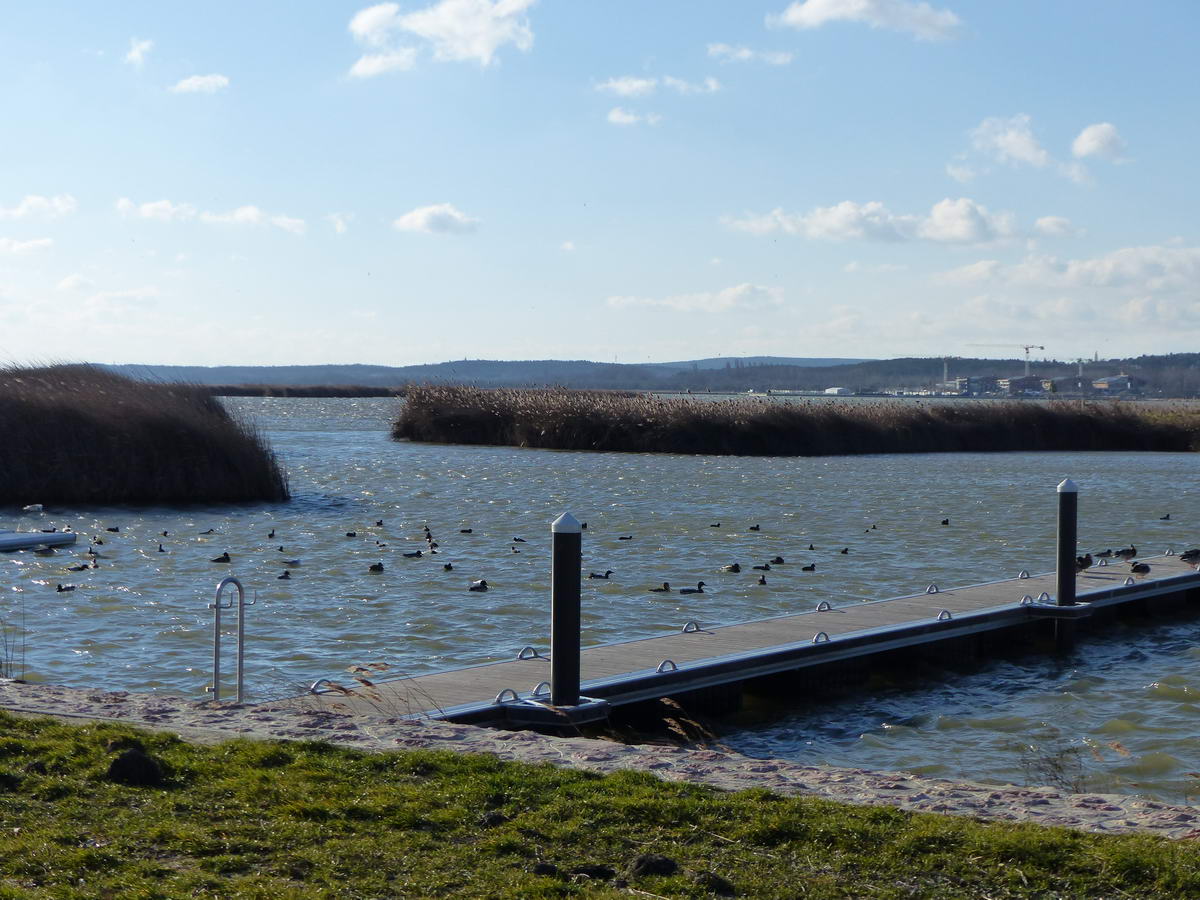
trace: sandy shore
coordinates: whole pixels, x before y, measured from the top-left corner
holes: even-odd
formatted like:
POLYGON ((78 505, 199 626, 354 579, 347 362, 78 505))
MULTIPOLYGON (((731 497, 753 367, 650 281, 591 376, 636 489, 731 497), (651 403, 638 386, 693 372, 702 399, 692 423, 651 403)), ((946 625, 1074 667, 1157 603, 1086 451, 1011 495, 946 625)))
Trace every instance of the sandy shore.
POLYGON ((732 753, 659 746, 631 746, 577 737, 562 738, 452 724, 359 714, 286 703, 219 705, 163 695, 80 689, 0 680, 0 708, 20 714, 53 716, 71 721, 106 720, 175 733, 187 741, 211 743, 236 737, 271 739, 317 739, 362 750, 437 749, 488 754, 502 759, 551 764, 600 772, 634 769, 646 770, 665 780, 699 783, 730 790, 758 787, 789 795, 806 795, 859 804, 892 806, 908 810, 969 816, 984 820, 1025 821, 1106 833, 1148 833, 1170 838, 1200 838, 1200 807, 1170 805, 1134 796, 1103 794, 1071 794, 1050 788, 999 787, 967 782, 954 782, 912 775, 755 759, 732 753))

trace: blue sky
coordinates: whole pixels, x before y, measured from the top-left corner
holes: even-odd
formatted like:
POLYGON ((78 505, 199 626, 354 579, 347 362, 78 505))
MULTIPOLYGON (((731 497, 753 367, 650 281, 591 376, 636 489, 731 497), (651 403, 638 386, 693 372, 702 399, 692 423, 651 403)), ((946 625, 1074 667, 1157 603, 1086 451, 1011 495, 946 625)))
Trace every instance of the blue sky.
POLYGON ((0 36, 0 362, 71 360, 181 364, 421 363, 461 358, 577 358, 629 362, 729 355, 848 356, 1021 356, 1020 344, 1041 344, 1056 359, 1197 350, 1200 336, 1200 242, 1196 178, 1199 5, 1192 0, 1146 2, 830 0, 747 2, 480 0, 398 3, 41 3, 8 6, 0 36))

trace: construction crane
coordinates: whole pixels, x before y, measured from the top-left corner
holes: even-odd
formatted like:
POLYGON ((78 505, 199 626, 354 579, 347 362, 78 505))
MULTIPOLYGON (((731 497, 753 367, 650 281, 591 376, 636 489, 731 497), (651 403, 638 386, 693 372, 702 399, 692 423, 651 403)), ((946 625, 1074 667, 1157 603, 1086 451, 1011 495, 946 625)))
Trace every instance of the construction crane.
POLYGON ((1021 347, 1024 351, 1025 359, 1025 376, 1028 377, 1030 373, 1030 349, 1037 349, 1043 350, 1046 348, 1041 345, 1020 345, 998 344, 969 344, 968 346, 980 347, 1007 348, 1021 347))

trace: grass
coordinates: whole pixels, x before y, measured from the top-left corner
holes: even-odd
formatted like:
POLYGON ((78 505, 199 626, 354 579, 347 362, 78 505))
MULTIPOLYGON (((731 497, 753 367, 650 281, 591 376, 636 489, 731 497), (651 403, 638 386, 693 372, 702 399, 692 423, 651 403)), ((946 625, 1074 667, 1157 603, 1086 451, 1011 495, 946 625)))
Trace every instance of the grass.
POLYGON ((1128 404, 1089 401, 914 403, 781 402, 765 399, 738 399, 720 402, 564 389, 519 390, 428 385, 408 387, 406 401, 392 430, 392 438, 451 443, 525 446, 551 449, 796 456, 886 453, 1057 450, 1183 451, 1200 448, 1200 414, 1180 407, 1142 412, 1128 404))
POLYGON ((141 382, 85 365, 58 365, 44 368, 0 368, 0 504, 169 504, 288 499, 287 480, 266 443, 247 426, 234 419, 205 389, 187 385, 141 382))
POLYGON ((667 784, 635 771, 603 776, 446 752, 363 753, 319 743, 231 742, 205 747, 112 724, 75 726, 0 715, 0 897, 573 897, 707 897, 735 890, 740 897, 1180 897, 1200 895, 1200 851, 1193 844, 1143 836, 1113 836, 843 805, 806 798, 785 798, 758 790, 730 793, 693 785, 667 784), (166 781, 161 787, 128 787, 109 778, 108 767, 118 753, 136 745, 161 763, 166 781), (632 874, 631 864, 648 853, 667 857, 679 866, 675 874, 632 874))

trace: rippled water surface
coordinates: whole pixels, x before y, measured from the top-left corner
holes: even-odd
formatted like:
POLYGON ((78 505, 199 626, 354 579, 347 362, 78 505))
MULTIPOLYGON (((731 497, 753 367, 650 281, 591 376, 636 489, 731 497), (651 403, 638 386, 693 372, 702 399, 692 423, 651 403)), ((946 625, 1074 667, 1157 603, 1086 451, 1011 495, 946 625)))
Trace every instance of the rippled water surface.
MULTIPOLYGON (((99 569, 72 573, 88 544, 47 557, 23 552, 0 555, 1 616, 8 625, 9 653, 34 678, 66 684, 166 690, 200 698, 211 674, 211 598, 219 577, 236 574, 258 598, 248 612, 247 676, 252 696, 269 696, 359 663, 384 660, 412 673, 508 658, 522 645, 548 643, 549 522, 565 509, 587 522, 584 569, 614 572, 611 581, 584 581, 584 643, 598 643, 676 630, 688 619, 725 623, 811 608, 820 599, 843 603, 916 592, 930 582, 957 586, 1053 568, 1055 483, 1068 475, 1080 483, 1080 542, 1094 549, 1134 543, 1148 552, 1200 543, 1195 525, 1197 456, 1185 454, 962 454, 781 459, 585 453, 395 443, 386 435, 396 407, 393 400, 238 399, 227 402, 263 430, 289 471, 295 500, 287 504, 210 508, 0 510, 0 529, 66 527, 104 539, 99 569), (788 561, 757 584, 758 573, 718 574, 725 562, 759 563, 779 554, 788 561), (707 582, 703 595, 651 594, 646 589, 663 581, 681 585, 707 582), (423 547, 426 524, 440 544, 440 554, 412 560, 401 555, 423 547), (480 596, 465 589, 483 577, 494 589, 480 596), (234 562, 224 566, 208 561, 226 550, 234 562), (294 558, 291 581, 276 579, 294 558)), ((925 682, 803 712, 755 709, 725 740, 744 753, 1040 783, 1038 757, 1055 757, 1061 778, 1082 778, 1089 790, 1137 790, 1183 800, 1200 768, 1196 626, 1189 623, 1125 632, 1085 644, 1072 659, 997 663, 967 674, 927 673, 925 682)))

